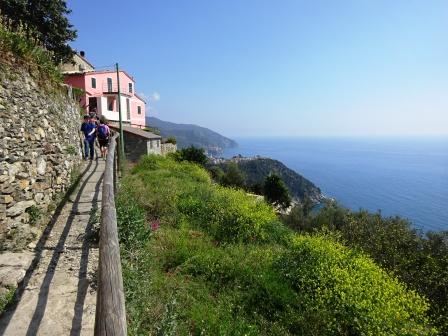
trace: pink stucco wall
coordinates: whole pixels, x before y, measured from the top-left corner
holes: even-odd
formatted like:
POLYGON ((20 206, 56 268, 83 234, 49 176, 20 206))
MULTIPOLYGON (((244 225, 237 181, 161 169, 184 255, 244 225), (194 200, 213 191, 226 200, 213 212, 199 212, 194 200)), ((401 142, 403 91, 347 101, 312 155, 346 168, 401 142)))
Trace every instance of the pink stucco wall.
MULTIPOLYGON (((64 78, 64 82, 69 85, 73 87, 79 88, 83 90, 86 90, 85 83, 85 76, 82 74, 77 74, 73 75, 69 75, 64 78)), ((82 96, 79 102, 82 108, 86 106, 86 95, 82 96)))
POLYGON ((134 97, 131 101, 131 123, 136 125, 145 126, 145 103, 136 96, 134 96, 134 97), (139 116, 138 111, 138 106, 142 107, 141 108, 141 113, 139 116))
MULTIPOLYGON (((107 78, 112 78, 112 87, 114 91, 116 91, 117 85, 117 77, 115 71, 109 71, 107 72, 91 72, 85 74, 85 82, 86 90, 93 96, 102 95, 103 92, 107 90, 107 78), (96 78, 96 88, 92 88, 91 78, 96 78)), ((128 76, 125 72, 121 71, 119 73, 121 93, 129 95, 134 96, 135 83, 133 79, 128 76), (133 92, 129 93, 128 87, 131 82, 133 86, 133 92)))
MULTIPOLYGON (((82 74, 78 74, 68 75, 65 80, 65 83, 82 89, 86 91, 86 95, 80 101, 81 106, 86 107, 90 97, 103 97, 107 96, 108 86, 107 79, 111 77, 112 83, 112 91, 116 93, 117 87, 117 76, 115 71, 96 71, 82 74), (92 78, 95 78, 96 82, 96 88, 92 87, 92 78)), ((131 124, 145 126, 145 115, 146 105, 144 101, 135 94, 135 81, 124 71, 119 71, 120 85, 120 90, 122 95, 122 99, 129 98, 130 100, 131 114, 131 124), (129 83, 132 83, 132 92, 129 92, 129 83), (141 115, 138 114, 138 106, 141 106, 141 115)), ((117 110, 117 104, 114 104, 114 110, 117 110)))

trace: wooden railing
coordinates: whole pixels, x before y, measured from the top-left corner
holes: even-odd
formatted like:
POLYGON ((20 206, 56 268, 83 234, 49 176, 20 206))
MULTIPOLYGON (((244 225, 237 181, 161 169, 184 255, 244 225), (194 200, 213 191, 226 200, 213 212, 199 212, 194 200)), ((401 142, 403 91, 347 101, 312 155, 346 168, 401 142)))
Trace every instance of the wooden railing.
POLYGON ((121 159, 117 150, 117 142, 118 134, 114 134, 110 139, 109 148, 103 179, 103 185, 99 253, 97 300, 95 323, 95 327, 94 336, 126 335, 127 333, 124 295, 119 243, 118 238, 117 219, 115 205, 115 197, 117 178, 117 173, 119 165, 118 160, 121 159))

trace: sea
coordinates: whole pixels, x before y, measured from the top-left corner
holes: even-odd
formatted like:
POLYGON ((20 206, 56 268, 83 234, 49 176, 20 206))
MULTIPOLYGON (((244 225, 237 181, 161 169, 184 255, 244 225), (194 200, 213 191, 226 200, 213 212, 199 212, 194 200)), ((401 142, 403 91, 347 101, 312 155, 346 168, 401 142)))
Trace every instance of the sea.
POLYGON ((340 204, 353 210, 364 209, 375 212, 380 211, 385 216, 397 215, 409 219, 414 227, 424 232, 448 230, 448 137, 364 138, 320 138, 303 137, 299 138, 234 138, 240 146, 225 150, 223 156, 227 158, 240 154, 244 156, 253 156, 257 155, 277 159, 318 186, 326 196, 336 199, 340 204))

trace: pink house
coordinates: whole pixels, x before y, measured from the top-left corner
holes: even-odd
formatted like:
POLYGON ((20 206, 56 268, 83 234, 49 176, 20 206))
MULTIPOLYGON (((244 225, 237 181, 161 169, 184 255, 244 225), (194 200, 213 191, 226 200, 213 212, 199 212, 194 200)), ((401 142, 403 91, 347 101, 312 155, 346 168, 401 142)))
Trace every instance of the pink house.
MULTIPOLYGON (((84 58, 84 52, 75 55, 73 64, 67 64, 62 66, 62 71, 65 76, 64 83, 83 90, 83 94, 80 103, 89 112, 96 109, 98 115, 102 115, 111 121, 119 121, 118 102, 118 93, 117 74, 115 70, 96 71, 92 65, 84 58)), ((146 102, 135 93, 135 81, 129 74, 124 71, 119 71, 121 112, 122 121, 136 127, 145 127, 145 120, 146 102)))

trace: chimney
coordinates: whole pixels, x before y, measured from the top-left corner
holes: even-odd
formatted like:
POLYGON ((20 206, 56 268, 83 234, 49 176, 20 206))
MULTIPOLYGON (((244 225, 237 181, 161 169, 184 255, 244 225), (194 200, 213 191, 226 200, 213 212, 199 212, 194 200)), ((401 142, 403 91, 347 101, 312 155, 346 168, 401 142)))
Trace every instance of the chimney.
POLYGON ((80 55, 81 57, 85 57, 85 52, 84 51, 80 51, 80 55))

